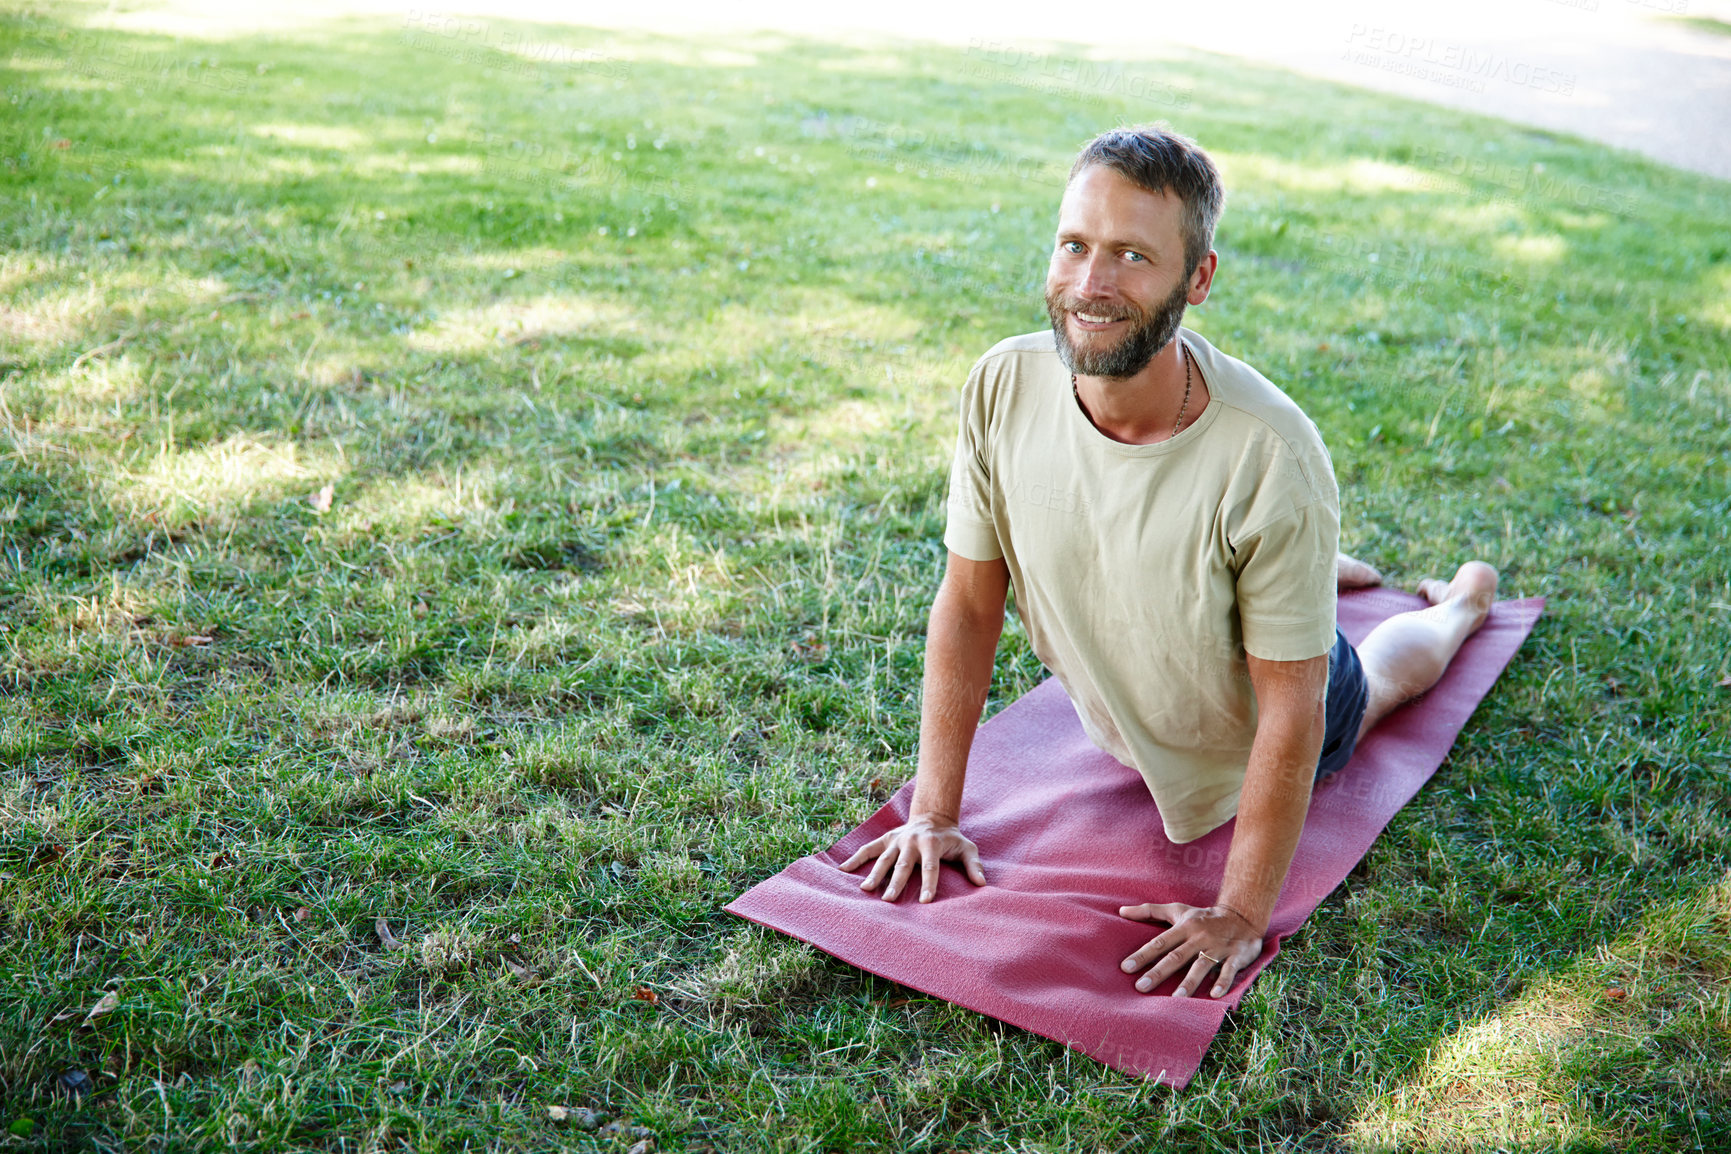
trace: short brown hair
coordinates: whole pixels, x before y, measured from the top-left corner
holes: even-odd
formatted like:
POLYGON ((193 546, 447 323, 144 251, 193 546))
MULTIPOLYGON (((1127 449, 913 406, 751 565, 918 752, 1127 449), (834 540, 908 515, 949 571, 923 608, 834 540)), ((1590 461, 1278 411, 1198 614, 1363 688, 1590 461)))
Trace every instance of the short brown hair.
POLYGON ((1157 125, 1108 130, 1095 137, 1079 154, 1070 172, 1069 181, 1090 165, 1104 165, 1140 187, 1157 194, 1170 190, 1183 203, 1182 226, 1187 274, 1192 273, 1211 248, 1214 230, 1224 207, 1224 191, 1216 165, 1193 140, 1157 125))

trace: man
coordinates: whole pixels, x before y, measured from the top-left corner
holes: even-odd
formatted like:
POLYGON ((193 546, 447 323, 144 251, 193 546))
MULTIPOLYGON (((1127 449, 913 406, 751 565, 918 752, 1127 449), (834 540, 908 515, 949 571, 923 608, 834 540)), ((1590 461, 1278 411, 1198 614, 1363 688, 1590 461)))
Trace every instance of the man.
POLYGON ((1256 371, 1180 325, 1185 307, 1207 300, 1219 261, 1210 244, 1224 199, 1215 165, 1191 140, 1157 128, 1103 133, 1080 153, 1065 189, 1045 291, 1052 331, 1004 340, 977 363, 964 389, 948 507, 947 569, 930 614, 918 770, 908 823, 861 848, 841 869, 876 861, 861 887, 894 901, 919 867, 922 902, 934 898, 940 860, 958 859, 974 884, 986 883, 978 851, 957 825, 967 757, 988 687, 1010 587, 1036 653, 1065 687, 1092 741, 1144 775, 1172 841, 1189 842, 1237 815, 1223 881, 1213 907, 1168 903, 1121 907, 1122 916, 1171 926, 1120 964, 1144 993, 1183 971, 1176 996, 1192 996, 1213 973, 1217 998, 1258 955, 1317 781, 1346 762, 1360 736, 1397 705, 1433 685, 1494 602, 1497 571, 1470 560, 1447 582, 1420 582, 1430 607, 1382 623, 1355 652, 1334 626, 1336 585, 1375 584, 1375 570, 1338 554, 1338 495, 1328 453, 1316 428, 1289 398, 1256 371))

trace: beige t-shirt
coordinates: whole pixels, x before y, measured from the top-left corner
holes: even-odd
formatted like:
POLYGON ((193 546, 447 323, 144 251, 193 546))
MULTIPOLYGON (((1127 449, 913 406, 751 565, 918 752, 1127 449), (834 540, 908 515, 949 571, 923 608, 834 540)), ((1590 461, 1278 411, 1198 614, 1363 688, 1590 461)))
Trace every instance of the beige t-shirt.
POLYGON ((1050 331, 1003 340, 976 364, 962 392, 958 443, 951 475, 945 543, 951 551, 978 562, 1004 557, 1033 650, 1065 687, 1091 740, 1145 778, 1172 842, 1191 842, 1235 815, 1258 716, 1244 653, 1272 660, 1300 660, 1328 653, 1335 636, 1335 568, 1339 529, 1338 494, 1329 454, 1316 427, 1291 399, 1255 370, 1181 328, 1211 395, 1201 415, 1174 438, 1150 445, 1123 445, 1098 432, 1077 405, 1050 331))

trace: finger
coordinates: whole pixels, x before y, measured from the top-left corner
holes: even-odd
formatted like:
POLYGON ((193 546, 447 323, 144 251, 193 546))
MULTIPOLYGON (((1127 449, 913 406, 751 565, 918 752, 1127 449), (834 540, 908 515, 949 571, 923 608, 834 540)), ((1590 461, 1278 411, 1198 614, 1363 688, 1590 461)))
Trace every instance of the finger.
POLYGON ((1235 951, 1228 956, 1221 966, 1219 975, 1211 991, 1211 996, 1217 998, 1227 993, 1230 989, 1242 967, 1235 951))
POLYGON ((1159 921, 1174 924, 1183 911, 1192 908, 1180 903, 1151 903, 1141 905, 1120 907, 1120 916, 1134 920, 1150 922, 1159 921))
POLYGON ((853 855, 838 867, 841 871, 850 872, 865 862, 881 854, 886 837, 879 837, 856 850, 853 855))
POLYGON ((1151 992, 1189 965, 1194 955, 1187 952, 1181 953, 1175 948, 1162 958, 1137 981, 1136 987, 1140 992, 1147 993, 1151 992))
POLYGON ((964 846, 962 855, 966 873, 970 880, 976 885, 986 885, 986 879, 978 850, 972 844, 964 846))
POLYGON ((921 890, 919 901, 923 903, 929 902, 934 898, 939 881, 940 859, 935 845, 929 842, 921 847, 921 890))
POLYGON ((1160 907, 1153 904, 1144 904, 1135 906, 1121 906, 1119 912, 1121 917, 1144 922, 1165 921, 1170 920, 1162 917, 1156 912, 1160 907))
POLYGON ((1261 955, 1262 944, 1260 940, 1241 943, 1228 953, 1222 965, 1220 974, 1216 981, 1213 996, 1218 997, 1229 991, 1237 976, 1254 963, 1261 955))
POLYGON ((1173 993, 1173 997, 1190 997, 1203 984, 1214 969, 1217 963, 1199 952, 1195 957, 1184 979, 1173 993))
POLYGON ((889 884, 882 895, 885 900, 894 901, 901 895, 916 863, 916 859, 911 851, 911 847, 904 846, 897 859, 889 884))
POLYGON ((1169 931, 1154 938, 1123 961, 1120 967, 1126 972, 1134 972, 1158 961, 1181 943, 1182 938, 1174 937, 1169 931))
POLYGON ((1169 930, 1139 952, 1143 959, 1141 964, 1146 965, 1150 960, 1154 963, 1136 984, 1141 992, 1150 992, 1194 962, 1198 955, 1195 945, 1183 936, 1174 937, 1169 930), (1164 956, 1158 956, 1154 949, 1157 945, 1164 949, 1164 956))
POLYGON ((866 880, 861 883, 861 889, 866 890, 875 889, 894 865, 900 853, 899 846, 893 842, 884 847, 866 880))

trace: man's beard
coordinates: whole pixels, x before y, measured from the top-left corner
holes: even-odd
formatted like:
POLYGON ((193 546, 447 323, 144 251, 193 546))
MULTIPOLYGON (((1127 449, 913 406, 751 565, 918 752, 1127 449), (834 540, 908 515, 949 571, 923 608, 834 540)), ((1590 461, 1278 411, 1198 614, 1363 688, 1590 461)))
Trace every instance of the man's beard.
POLYGON ((1059 356, 1072 373, 1085 376, 1123 379, 1138 374, 1176 335, 1187 305, 1188 283, 1182 280, 1170 296, 1150 314, 1144 315, 1132 305, 1089 307, 1087 302, 1067 302, 1048 291, 1046 302, 1059 356), (1092 315, 1131 320, 1133 325, 1113 346, 1103 349, 1079 349, 1069 341, 1066 318, 1074 311, 1083 311, 1092 315))

